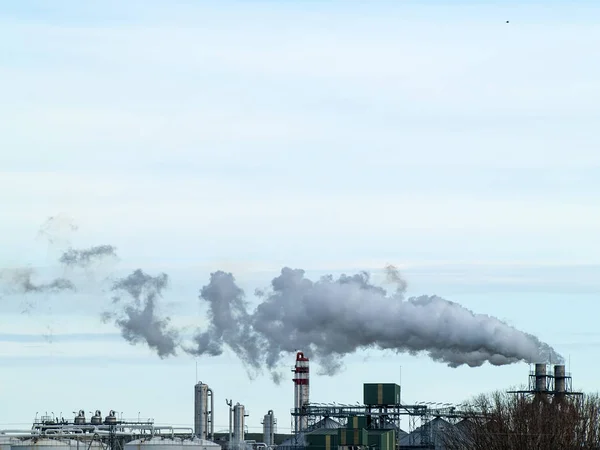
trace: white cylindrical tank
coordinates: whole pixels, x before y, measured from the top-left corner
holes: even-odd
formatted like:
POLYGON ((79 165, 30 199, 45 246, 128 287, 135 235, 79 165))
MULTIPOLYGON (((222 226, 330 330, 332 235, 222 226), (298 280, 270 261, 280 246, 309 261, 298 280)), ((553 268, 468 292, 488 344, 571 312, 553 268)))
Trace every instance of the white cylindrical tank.
POLYGON ((233 408, 233 440, 239 442, 244 441, 245 435, 245 407, 238 402, 233 408))
POLYGON ((124 450, 221 450, 221 446, 211 441, 197 438, 191 439, 173 439, 169 438, 153 437, 154 438, 135 440, 124 445, 124 450))
POLYGON ((36 437, 11 444, 11 450, 86 450, 90 444, 73 440, 56 438, 56 439, 45 437, 36 437))
POLYGON ((269 447, 274 445, 274 439, 276 420, 273 411, 270 409, 263 419, 263 440, 265 444, 269 447))

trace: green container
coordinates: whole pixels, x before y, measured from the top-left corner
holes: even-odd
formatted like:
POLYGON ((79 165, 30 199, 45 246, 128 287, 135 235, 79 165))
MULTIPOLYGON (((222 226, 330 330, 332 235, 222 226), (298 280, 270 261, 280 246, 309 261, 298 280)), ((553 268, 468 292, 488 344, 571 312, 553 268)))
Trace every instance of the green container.
POLYGON ((305 435, 307 443, 307 449, 314 450, 337 450, 338 444, 338 429, 327 429, 325 430, 316 430, 305 435))
POLYGON ((395 450, 396 441, 395 430, 369 430, 368 435, 368 440, 369 450, 395 450))
POLYGON ((338 431, 338 444, 341 446, 362 446, 368 444, 368 435, 367 430, 363 429, 354 429, 340 428, 338 431))
POLYGON ((387 406, 400 404, 400 386, 392 383, 383 384, 371 383, 364 383, 364 404, 374 406, 387 406))
POLYGON ((351 429, 358 429, 369 428, 370 424, 370 417, 366 416, 352 416, 348 418, 348 420, 346 428, 351 429))

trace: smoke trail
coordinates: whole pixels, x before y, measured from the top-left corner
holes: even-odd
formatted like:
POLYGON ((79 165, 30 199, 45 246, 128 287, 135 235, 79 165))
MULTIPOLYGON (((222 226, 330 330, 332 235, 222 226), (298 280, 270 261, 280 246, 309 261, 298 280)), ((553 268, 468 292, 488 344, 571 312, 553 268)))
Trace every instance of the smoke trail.
POLYGON ((313 357, 328 374, 335 374, 341 367, 343 357, 360 349, 374 348, 412 354, 427 353, 433 360, 445 363, 452 368, 467 365, 475 368, 487 362, 494 365, 501 365, 534 359, 541 362, 551 360, 555 362, 564 360, 552 348, 535 337, 514 328, 496 318, 472 312, 458 304, 436 296, 422 296, 405 299, 406 283, 391 265, 387 270, 389 280, 397 284, 397 289, 391 296, 382 288, 371 283, 368 273, 343 275, 336 279, 330 275, 314 282, 306 278, 303 270, 285 267, 277 277, 272 280, 270 293, 257 293, 261 301, 252 314, 248 313, 242 290, 238 287, 232 274, 221 272, 211 273, 210 282, 201 289, 200 298, 208 303, 210 324, 207 330, 198 333, 194 354, 220 355, 227 345, 250 367, 274 370, 283 355, 300 348, 313 357))
POLYGON ((119 293, 127 293, 131 298, 131 302, 125 302, 120 312, 106 312, 102 315, 104 321, 114 320, 115 325, 120 328, 122 336, 131 344, 136 344, 143 341, 162 358, 176 354, 177 343, 179 332, 170 326, 170 318, 160 318, 156 313, 158 299, 162 297, 162 292, 168 285, 168 274, 162 273, 155 277, 146 274, 141 269, 137 269, 128 276, 116 281, 111 288, 118 294, 114 299, 115 304, 122 303, 119 293))
POLYGON ((20 294, 35 293, 57 293, 63 291, 75 291, 75 287, 70 280, 63 278, 56 278, 49 282, 36 284, 32 280, 35 273, 34 269, 30 268, 17 268, 13 269, 5 269, 0 272, 0 280, 7 284, 10 290, 15 291, 20 294))
POLYGON ((98 246, 94 246, 90 248, 80 250, 71 248, 63 253, 59 260, 60 263, 69 266, 77 266, 85 268, 107 257, 117 258, 116 248, 110 245, 100 245, 98 246))
POLYGON ((63 213, 49 217, 45 223, 40 228, 38 232, 38 238, 45 237, 49 244, 53 246, 63 247, 68 245, 70 241, 69 237, 72 233, 77 231, 78 227, 72 218, 63 213))

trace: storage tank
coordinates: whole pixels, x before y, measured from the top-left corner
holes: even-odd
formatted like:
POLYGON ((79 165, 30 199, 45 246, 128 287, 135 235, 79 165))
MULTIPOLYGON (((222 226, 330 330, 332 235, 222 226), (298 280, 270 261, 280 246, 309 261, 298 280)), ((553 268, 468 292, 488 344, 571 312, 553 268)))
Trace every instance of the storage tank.
POLYGON ((556 393, 564 393, 566 390, 566 374, 564 365, 554 365, 554 383, 555 387, 554 389, 556 393))
POLYGON ((221 450, 221 446, 211 441, 197 438, 191 439, 176 439, 168 438, 155 437, 148 439, 142 439, 131 441, 124 445, 124 450, 221 450))
POLYGON ((547 389, 547 374, 546 370, 547 370, 546 364, 542 363, 536 363, 535 366, 535 381, 536 385, 535 387, 536 391, 541 392, 545 392, 547 389))
POLYGON ((89 442, 80 442, 75 440, 63 439, 55 439, 47 437, 36 437, 11 444, 11 450, 86 450, 89 446, 89 442))
POLYGON ((274 439, 276 420, 273 411, 270 409, 263 419, 263 440, 265 444, 269 447, 274 445, 274 439))
POLYGON ((11 450, 11 444, 20 442, 19 439, 13 437, 5 436, 0 436, 0 450, 11 450))
POLYGON ((202 439, 214 438, 214 423, 213 418, 214 404, 213 391, 205 384, 199 382, 195 385, 194 416, 195 417, 194 424, 195 437, 202 439), (210 410, 209 407, 209 399, 210 401, 210 410))
POLYGON ((238 402, 233 408, 233 441, 241 442, 244 441, 245 435, 245 407, 238 402))

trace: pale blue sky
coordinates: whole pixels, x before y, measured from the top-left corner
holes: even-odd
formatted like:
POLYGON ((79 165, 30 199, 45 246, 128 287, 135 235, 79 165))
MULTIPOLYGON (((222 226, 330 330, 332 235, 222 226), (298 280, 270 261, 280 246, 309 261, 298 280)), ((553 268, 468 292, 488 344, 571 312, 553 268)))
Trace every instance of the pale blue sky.
MULTIPOLYGON (((203 310, 196 297, 212 270, 232 270, 248 292, 267 285, 283 265, 307 269, 311 278, 330 272, 374 270, 376 279, 385 263, 394 263, 405 273, 411 294, 437 294, 535 334, 571 358, 575 387, 596 391, 600 340, 597 329, 599 282, 600 168, 600 65, 598 55, 600 9, 591 2, 479 2, 334 2, 34 1, 4 2, 0 11, 0 266, 31 265, 54 274, 53 254, 35 234, 48 216, 63 212, 81 227, 72 240, 79 247, 107 243, 119 247, 119 270, 166 271, 173 279, 164 304, 179 325, 201 325, 203 310)), ((74 296, 24 298, 5 296, 0 307, 0 400, 11 407, 0 412, 0 424, 28 424, 36 412, 116 409, 133 418, 140 414, 167 423, 192 425, 195 360, 185 356, 161 361, 142 346, 127 345, 112 326, 99 323, 98 313, 107 301, 98 289, 74 296), (31 301, 35 307, 27 315, 19 312, 31 301)), ((335 378, 312 376, 312 400, 346 402, 361 400, 362 382, 397 381, 401 365, 405 401, 460 402, 471 395, 526 382, 528 365, 451 369, 424 358, 370 352, 348 358, 346 370, 335 378)), ((293 397, 291 380, 276 388, 266 377, 250 382, 233 355, 198 360, 200 379, 215 389, 217 429, 227 427, 226 397, 247 405, 251 430, 259 429, 263 414, 274 408, 282 432, 289 428, 293 397)))

